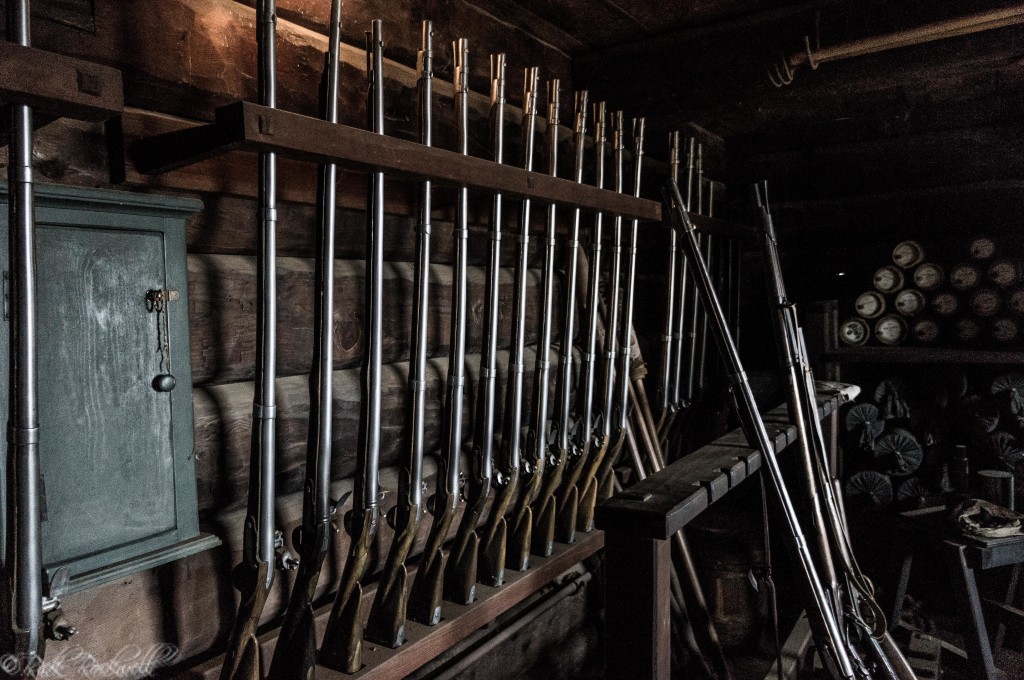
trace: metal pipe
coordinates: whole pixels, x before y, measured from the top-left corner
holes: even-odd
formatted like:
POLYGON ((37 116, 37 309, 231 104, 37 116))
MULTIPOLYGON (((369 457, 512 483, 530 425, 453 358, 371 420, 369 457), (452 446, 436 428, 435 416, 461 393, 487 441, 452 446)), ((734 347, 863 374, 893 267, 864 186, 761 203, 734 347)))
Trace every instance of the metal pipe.
POLYGON ((515 617, 511 622, 499 628, 489 637, 467 654, 460 657, 446 668, 430 676, 436 680, 456 678, 490 654, 495 648, 538 620, 542 616, 569 597, 576 595, 592 580, 592 572, 585 571, 574 578, 569 579, 557 586, 547 595, 539 594, 538 601, 534 606, 515 617))
MULTIPOLYGON (((664 424, 672 407, 673 378, 673 345, 679 341, 679 335, 675 330, 676 300, 676 290, 677 234, 675 229, 669 229, 669 236, 665 314, 661 345, 661 369, 659 388, 659 407, 661 412, 659 425, 664 424)), ((674 181, 678 181, 680 158, 680 133, 676 131, 670 134, 670 175, 674 181)))
POLYGON ((786 57, 778 74, 781 78, 777 80, 771 75, 773 82, 780 86, 792 82, 792 71, 806 63, 814 70, 821 64, 899 49, 1016 25, 1024 24, 1024 8, 1016 6, 990 10, 962 17, 932 23, 914 28, 817 49, 811 49, 809 38, 805 37, 805 48, 786 57))

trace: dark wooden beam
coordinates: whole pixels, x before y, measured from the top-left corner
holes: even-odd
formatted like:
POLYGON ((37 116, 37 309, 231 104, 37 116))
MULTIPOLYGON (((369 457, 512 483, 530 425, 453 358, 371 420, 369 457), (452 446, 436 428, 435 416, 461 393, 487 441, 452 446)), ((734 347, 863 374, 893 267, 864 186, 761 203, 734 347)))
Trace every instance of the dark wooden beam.
POLYGON ((661 223, 661 203, 613 192, 491 161, 343 125, 339 125, 278 109, 272 109, 247 102, 238 102, 218 110, 216 123, 139 141, 132 150, 135 166, 143 172, 158 174, 236 150, 277 152, 283 156, 314 163, 334 162, 359 171, 382 171, 413 179, 431 179, 446 186, 467 186, 472 189, 559 204, 661 223))
POLYGON ((0 43, 0 102, 28 104, 44 117, 65 117, 90 121, 103 121, 118 115, 124 110, 121 73, 116 69, 31 47, 26 47, 5 41, 0 43))

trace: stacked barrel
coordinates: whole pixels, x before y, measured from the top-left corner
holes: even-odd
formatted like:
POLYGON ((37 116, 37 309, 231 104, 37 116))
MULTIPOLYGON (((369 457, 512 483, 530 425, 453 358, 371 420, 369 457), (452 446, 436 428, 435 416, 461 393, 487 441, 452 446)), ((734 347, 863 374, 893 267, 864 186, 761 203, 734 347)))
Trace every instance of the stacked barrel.
POLYGON ((969 346, 1019 346, 1024 338, 1024 263, 1003 253, 995 240, 987 236, 979 236, 971 240, 967 253, 959 260, 942 262, 928 259, 926 249, 919 241, 902 241, 892 250, 892 263, 881 266, 873 273, 873 288, 857 295, 853 302, 854 315, 843 321, 838 330, 839 341, 847 346, 874 345, 969 346))

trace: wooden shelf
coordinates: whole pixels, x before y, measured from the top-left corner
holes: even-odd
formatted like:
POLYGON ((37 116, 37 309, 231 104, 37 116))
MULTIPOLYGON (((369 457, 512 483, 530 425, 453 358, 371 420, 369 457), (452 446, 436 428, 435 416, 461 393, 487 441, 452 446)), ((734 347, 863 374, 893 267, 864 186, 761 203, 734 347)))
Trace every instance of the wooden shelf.
MULTIPOLYGON (((743 429, 737 429, 684 457, 597 506, 594 520, 601 529, 656 540, 666 540, 761 467, 762 453, 749 447, 743 429)), ((774 445, 774 453, 779 453, 797 439, 796 427, 791 426, 786 405, 781 405, 762 415, 774 445)), ((824 418, 836 411, 844 400, 838 393, 818 393, 817 400, 819 418, 824 418)))
POLYGON ((1024 350, 981 350, 961 348, 901 347, 872 347, 842 347, 823 352, 821 359, 826 362, 853 363, 898 363, 921 364, 973 364, 977 365, 1020 364, 1024 363, 1024 350))
MULTIPOLYGON (((661 226, 662 212, 660 202, 627 195, 503 164, 360 129, 290 112, 242 101, 218 108, 215 122, 158 135, 135 142, 130 150, 135 167, 141 172, 152 175, 165 173, 233 151, 257 152, 270 151, 289 158, 316 163, 335 163, 349 169, 370 172, 378 171, 415 180, 428 179, 443 186, 462 187, 575 208, 638 219, 661 226)), ((693 215, 698 230, 743 238, 752 233, 748 228, 721 220, 693 215)))
POLYGON ((63 117, 89 121, 104 121, 123 113, 123 94, 121 73, 116 69, 38 49, 0 41, 0 102, 29 104, 43 121, 63 117))

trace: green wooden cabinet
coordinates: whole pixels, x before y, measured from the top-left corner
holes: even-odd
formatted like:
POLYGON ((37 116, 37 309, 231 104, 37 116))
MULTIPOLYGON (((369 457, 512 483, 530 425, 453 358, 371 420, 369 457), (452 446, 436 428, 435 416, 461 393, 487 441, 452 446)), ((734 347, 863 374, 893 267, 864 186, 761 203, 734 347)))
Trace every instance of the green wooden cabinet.
MULTIPOLYGON (((184 221, 202 206, 198 201, 161 196, 37 184, 36 219, 38 277, 40 452, 44 479, 43 558, 48 575, 66 565, 70 573, 69 592, 81 590, 215 546, 217 538, 200 534, 197 516, 184 221)), ((0 413, 6 419, 9 334, 5 288, 5 321, 0 326, 0 372, 5 386, 0 391, 0 413)), ((0 184, 0 264, 6 272, 8 261, 6 187, 0 184)))

